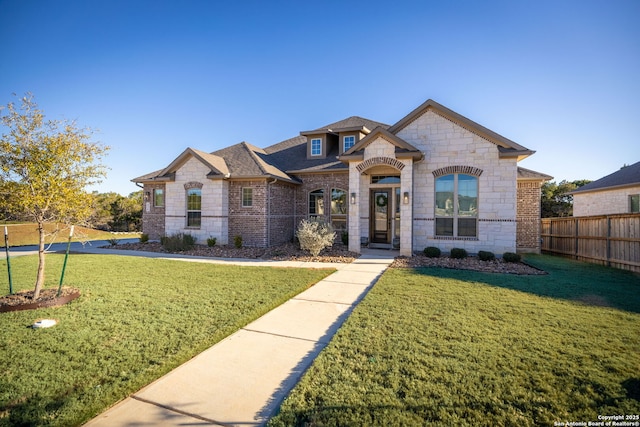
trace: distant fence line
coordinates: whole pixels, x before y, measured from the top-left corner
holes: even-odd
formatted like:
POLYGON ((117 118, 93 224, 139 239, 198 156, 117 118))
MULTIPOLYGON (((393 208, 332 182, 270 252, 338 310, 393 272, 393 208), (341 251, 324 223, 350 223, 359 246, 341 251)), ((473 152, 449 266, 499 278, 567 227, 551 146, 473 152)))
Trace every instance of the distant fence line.
POLYGON ((580 217, 546 218, 541 219, 542 227, 541 233, 542 241, 542 251, 550 253, 559 254, 590 262, 597 263, 617 268, 640 272, 640 213, 580 217))

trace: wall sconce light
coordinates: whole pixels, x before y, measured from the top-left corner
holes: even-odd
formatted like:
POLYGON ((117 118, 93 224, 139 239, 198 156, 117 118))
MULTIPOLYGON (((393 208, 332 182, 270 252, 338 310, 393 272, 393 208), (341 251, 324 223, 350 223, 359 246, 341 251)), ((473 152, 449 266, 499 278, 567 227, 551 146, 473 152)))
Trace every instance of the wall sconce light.
POLYGON ((150 196, 150 191, 149 193, 148 191, 144 193, 144 201, 147 202, 149 200, 150 196))
POLYGON ((409 192, 404 192, 403 197, 403 202, 404 204, 408 204, 409 202, 409 192))
POLYGON ((350 198, 351 204, 355 204, 356 202, 356 193, 351 193, 350 198))

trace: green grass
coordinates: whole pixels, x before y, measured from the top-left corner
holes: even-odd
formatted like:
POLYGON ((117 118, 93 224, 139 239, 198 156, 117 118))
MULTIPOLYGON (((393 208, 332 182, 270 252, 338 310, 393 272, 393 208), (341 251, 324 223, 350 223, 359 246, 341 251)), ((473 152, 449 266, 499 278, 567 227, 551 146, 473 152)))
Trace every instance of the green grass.
MULTIPOLYGON (((10 247, 17 246, 34 245, 38 245, 38 237, 37 224, 33 223, 22 223, 0 222, 0 233, 2 233, 0 244, 4 249, 4 227, 7 226, 10 247)), ((73 241, 81 241, 104 240, 115 238, 135 238, 140 236, 140 233, 121 233, 115 234, 110 232, 81 227, 75 227, 73 241)), ((66 230, 57 234, 54 240, 57 243, 66 243, 70 232, 66 230)), ((54 231, 57 225, 53 224, 45 224, 45 230, 50 233, 54 231)), ((51 237, 46 237, 46 244, 51 243, 51 237)))
MULTIPOLYGON (((0 426, 27 425, 78 425, 212 345, 329 274, 332 270, 319 270, 226 266, 118 256, 71 254, 65 275, 65 285, 79 287, 82 297, 63 307, 0 314, 0 426), (55 318, 60 324, 50 329, 33 330, 28 325, 41 318, 55 318)), ((15 290, 30 289, 35 278, 36 256, 24 256, 11 259, 15 290)), ((63 255, 47 255, 48 287, 57 287, 63 255)), ((0 288, 3 294, 8 293, 6 264, 3 259, 0 263, 0 288)))
POLYGON ((547 276, 516 276, 438 269, 389 269, 360 304, 281 406, 280 414, 271 420, 270 426, 423 425, 516 425, 520 426, 551 425, 559 421, 596 421, 599 414, 640 414, 640 277, 627 272, 548 256, 533 256, 526 259, 549 272, 547 276))

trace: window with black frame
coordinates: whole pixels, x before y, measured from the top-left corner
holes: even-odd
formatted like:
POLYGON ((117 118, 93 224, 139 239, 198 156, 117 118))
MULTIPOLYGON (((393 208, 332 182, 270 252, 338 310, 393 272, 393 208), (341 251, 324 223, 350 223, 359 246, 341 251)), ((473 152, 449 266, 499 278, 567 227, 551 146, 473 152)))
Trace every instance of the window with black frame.
POLYGON ((201 190, 197 188, 192 188, 187 190, 187 227, 195 228, 199 228, 201 225, 201 202, 202 198, 201 194, 201 190))
POLYGON ((435 189, 435 236, 468 237, 477 237, 478 203, 478 178, 474 176, 465 174, 450 174, 436 178, 435 189))

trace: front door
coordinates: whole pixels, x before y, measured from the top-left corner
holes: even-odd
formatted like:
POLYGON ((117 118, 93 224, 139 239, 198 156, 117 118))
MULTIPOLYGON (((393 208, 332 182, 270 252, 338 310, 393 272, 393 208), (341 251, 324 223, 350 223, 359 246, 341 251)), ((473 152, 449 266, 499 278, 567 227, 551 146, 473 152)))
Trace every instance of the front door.
POLYGON ((371 202, 370 214, 371 242, 374 244, 387 245, 391 244, 391 221, 392 189, 372 189, 370 198, 371 202))

